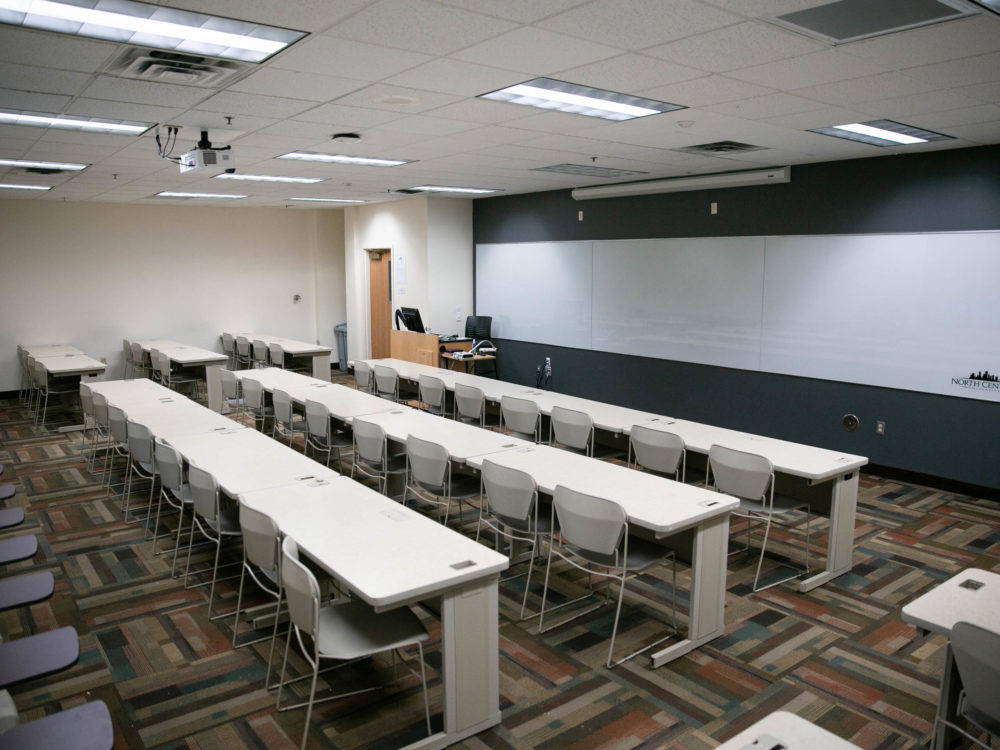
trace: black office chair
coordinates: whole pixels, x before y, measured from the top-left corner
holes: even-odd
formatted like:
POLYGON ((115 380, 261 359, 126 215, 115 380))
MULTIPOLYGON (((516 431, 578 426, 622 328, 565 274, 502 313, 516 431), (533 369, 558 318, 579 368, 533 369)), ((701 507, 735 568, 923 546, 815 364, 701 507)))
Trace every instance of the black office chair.
MULTIPOLYGON (((474 339, 475 341, 486 340, 490 339, 491 335, 492 321, 492 316, 474 315, 472 316, 467 316, 465 328, 465 337, 474 339)), ((474 363, 474 374, 491 374, 497 378, 499 377, 496 363, 496 359, 484 362, 474 363)))

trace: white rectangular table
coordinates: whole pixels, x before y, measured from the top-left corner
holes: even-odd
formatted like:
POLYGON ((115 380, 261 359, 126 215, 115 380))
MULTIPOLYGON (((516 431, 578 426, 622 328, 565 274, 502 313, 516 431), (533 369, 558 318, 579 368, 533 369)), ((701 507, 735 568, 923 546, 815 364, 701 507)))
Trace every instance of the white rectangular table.
MULTIPOLYGON (((901 614, 902 620, 924 631, 949 636, 956 623, 964 621, 994 632, 1000 631, 1000 574, 972 567, 961 572, 904 606, 901 614)), ((941 684, 938 711, 946 719, 954 723, 958 714, 958 699, 962 685, 949 641, 941 684)), ((953 746, 958 734, 946 726, 934 736, 933 750, 944 750, 953 746)))
POLYGON ((660 417, 643 424, 648 427, 676 433, 684 439, 688 451, 707 455, 713 444, 762 455, 771 461, 776 472, 779 491, 809 500, 811 512, 827 515, 830 519, 825 569, 799 582, 799 592, 806 592, 850 570, 852 566, 859 469, 867 463, 867 458, 684 420, 660 417))
POLYGON ((168 356, 172 363, 185 367, 204 366, 204 378, 207 384, 208 402, 209 407, 215 411, 222 412, 222 392, 219 371, 228 361, 227 355, 170 340, 158 339, 147 339, 137 341, 147 355, 151 349, 155 349, 168 356))
POLYGON ((285 354, 294 357, 310 357, 312 365, 312 376, 328 382, 330 378, 331 348, 307 342, 294 340, 268 334, 252 333, 238 333, 233 336, 244 336, 251 341, 259 340, 268 345, 274 343, 280 345, 285 354))
POLYGON ((341 421, 347 421, 356 416, 397 409, 399 405, 386 399, 346 386, 324 382, 318 379, 278 368, 260 368, 262 369, 242 370, 235 373, 240 380, 250 378, 259 381, 265 390, 271 392, 275 389, 285 390, 295 402, 303 406, 308 399, 325 404, 335 418, 341 421))
POLYGON ((59 344, 55 345, 30 345, 21 347, 24 352, 35 358, 49 356, 55 356, 69 354, 83 354, 83 352, 75 346, 66 344, 59 344))
POLYGON ((688 638, 652 654, 653 666, 659 666, 678 657, 723 634, 725 629, 724 607, 729 520, 730 513, 739 504, 735 498, 544 445, 530 445, 522 448, 470 458, 469 465, 480 469, 485 458, 501 465, 524 471, 533 477, 541 492, 552 495, 558 485, 613 500, 623 507, 631 524, 645 528, 661 539, 692 529, 690 612, 688 638))
POLYGON ((105 371, 106 365, 98 360, 81 353, 62 354, 39 356, 35 356, 35 362, 42 364, 48 374, 54 377, 61 377, 91 375, 96 375, 105 371))
POLYGON ((408 746, 411 750, 447 747, 500 722, 498 658, 498 578, 508 564, 507 558, 358 483, 341 476, 323 484, 312 482, 242 494, 239 500, 273 517, 283 533, 295 539, 302 551, 379 612, 433 598, 440 599, 444 730, 408 746))

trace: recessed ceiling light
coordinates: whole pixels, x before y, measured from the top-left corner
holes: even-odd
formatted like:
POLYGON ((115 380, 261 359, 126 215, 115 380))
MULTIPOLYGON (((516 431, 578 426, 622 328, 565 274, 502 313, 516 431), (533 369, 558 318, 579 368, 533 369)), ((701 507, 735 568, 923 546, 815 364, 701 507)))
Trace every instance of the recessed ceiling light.
POLYGON ((163 191, 154 195, 154 197, 171 198, 199 198, 222 199, 242 199, 248 197, 247 195, 225 194, 204 193, 190 192, 163 191))
POLYGON ((112 121, 95 118, 84 118, 36 113, 13 111, 0 111, 0 123, 41 127, 53 127, 63 129, 134 135, 141 135, 155 124, 124 121, 112 121))
POLYGON ((311 178, 247 174, 239 173, 224 173, 213 176, 216 179, 223 179, 253 181, 289 183, 298 183, 309 184, 323 181, 323 178, 311 178))
POLYGON ((883 119, 861 123, 851 123, 821 128, 812 129, 811 132, 847 139, 882 147, 898 145, 911 145, 931 141, 952 139, 952 137, 890 120, 883 119))
POLYGON ((315 202, 323 202, 347 204, 359 204, 364 203, 367 201, 355 199, 341 199, 327 198, 305 197, 293 197, 288 199, 292 201, 315 202))
POLYGON ((8 24, 149 47, 257 63, 261 62, 306 35, 302 32, 127 0, 116 0, 112 3, 101 0, 0 0, 0 22, 8 24))
POLYGON ((354 165, 388 167, 401 165, 413 162, 402 160, 395 160, 314 152, 290 152, 276 158, 354 165))
POLYGON ((51 187, 47 186, 24 185, 14 184, 6 184, 0 183, 0 189, 25 190, 31 190, 46 191, 51 189, 51 187))
POLYGON ((429 185, 423 185, 410 188, 406 191, 427 192, 444 192, 470 194, 486 194, 500 192, 495 189, 488 189, 429 185))
POLYGON ((78 171, 86 169, 90 165, 85 164, 52 162, 9 159, 0 159, 0 166, 16 167, 30 169, 54 170, 67 171, 78 171))
POLYGON ((538 78, 479 96, 481 98, 507 102, 546 109, 619 121, 637 118, 686 108, 682 106, 546 78, 538 78))

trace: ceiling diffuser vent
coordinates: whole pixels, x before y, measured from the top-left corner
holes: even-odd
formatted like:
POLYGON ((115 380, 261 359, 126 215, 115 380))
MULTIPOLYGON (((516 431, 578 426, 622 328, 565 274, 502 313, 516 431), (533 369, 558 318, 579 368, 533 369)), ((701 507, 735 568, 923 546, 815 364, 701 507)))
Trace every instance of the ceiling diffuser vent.
POLYGON ((209 88, 218 88, 231 82, 252 69, 249 64, 203 56, 134 47, 129 47, 108 65, 107 72, 118 76, 146 81, 198 86, 209 88))
POLYGON ((715 142, 694 145, 670 150, 683 153, 707 155, 722 155, 755 151, 764 150, 768 147, 758 146, 739 142, 729 141, 719 141, 715 142))
POLYGON ((961 0, 840 0, 811 8, 774 17, 772 21, 786 28, 831 44, 842 44, 960 18, 976 14, 978 10, 961 0))

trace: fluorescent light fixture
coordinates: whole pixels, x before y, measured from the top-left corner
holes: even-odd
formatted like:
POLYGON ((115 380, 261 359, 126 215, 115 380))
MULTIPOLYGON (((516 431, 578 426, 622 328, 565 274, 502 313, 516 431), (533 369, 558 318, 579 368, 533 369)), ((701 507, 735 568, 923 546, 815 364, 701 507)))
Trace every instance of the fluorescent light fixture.
POLYGON ((404 160, 395 160, 313 152, 290 152, 276 158, 307 161, 365 166, 388 167, 403 165, 412 162, 404 160))
POLYGON ((466 194, 487 194, 494 193, 499 191, 495 189, 487 189, 430 185, 423 185, 406 189, 408 193, 409 191, 428 192, 457 193, 466 194))
POLYGON ((33 190, 46 191, 51 189, 51 187, 47 186, 24 185, 14 184, 6 184, 0 183, 0 189, 25 190, 33 190))
POLYGON ((0 124, 9 124, 42 127, 52 127, 62 129, 133 135, 141 135, 155 124, 123 121, 111 121, 94 118, 87 118, 14 111, 0 111, 0 124))
POLYGON ((90 165, 84 164, 54 162, 6 159, 0 159, 0 166, 14 167, 30 169, 55 170, 64 171, 78 171, 86 169, 90 165))
POLYGON ((301 32, 127 0, 0 0, 0 22, 13 25, 142 46, 256 63, 262 62, 307 34, 301 32))
POLYGON ((214 179, 225 179, 285 183, 296 183, 309 184, 323 181, 323 178, 314 178, 260 175, 237 173, 223 173, 214 176, 214 179))
POLYGON ((827 127, 812 129, 811 132, 852 140, 881 147, 899 145, 911 145, 931 141, 953 139, 948 136, 890 120, 883 119, 861 123, 851 123, 827 127))
POLYGON ((674 192, 729 188, 791 182, 791 170, 788 166, 765 169, 748 170, 641 181, 572 189, 571 195, 574 200, 582 200, 633 196, 674 192))
POLYGON ((478 98, 501 101, 569 113, 578 114, 618 121, 627 120, 686 108, 682 106, 546 78, 537 78, 522 83, 482 95, 478 98))
POLYGON ((353 199, 318 198, 316 197, 293 197, 288 199, 292 201, 313 202, 322 202, 346 204, 361 204, 367 202, 363 200, 353 199))
POLYGON ((206 193, 186 192, 163 191, 154 195, 154 197, 171 198, 195 198, 218 199, 240 199, 247 198, 247 195, 206 193))

